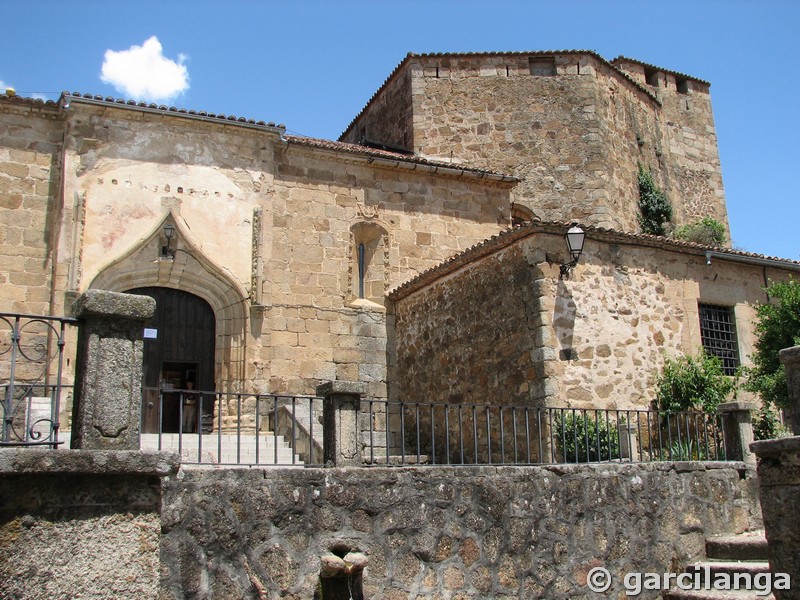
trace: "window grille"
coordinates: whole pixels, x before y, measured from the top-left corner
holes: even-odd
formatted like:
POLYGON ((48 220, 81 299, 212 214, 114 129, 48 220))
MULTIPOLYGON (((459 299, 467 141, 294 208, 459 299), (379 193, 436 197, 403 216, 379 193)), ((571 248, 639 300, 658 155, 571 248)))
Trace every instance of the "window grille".
POLYGON ((699 308, 702 345, 706 352, 719 358, 722 362, 723 370, 726 375, 733 376, 740 364, 733 307, 705 304, 700 304, 699 308))

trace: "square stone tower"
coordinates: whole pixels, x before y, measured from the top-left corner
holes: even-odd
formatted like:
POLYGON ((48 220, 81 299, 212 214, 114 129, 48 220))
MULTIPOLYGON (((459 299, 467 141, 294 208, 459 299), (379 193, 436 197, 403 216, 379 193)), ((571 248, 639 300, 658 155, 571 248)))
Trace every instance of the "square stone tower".
POLYGON ((623 57, 608 61, 591 51, 555 52, 438 54, 407 55, 342 135, 342 141, 408 152, 422 157, 509 173, 523 179, 513 195, 517 216, 552 221, 578 220, 582 223, 638 233, 638 165, 651 169, 656 183, 666 191, 674 208, 673 224, 677 226, 708 215, 727 225, 727 215, 708 82, 623 57))

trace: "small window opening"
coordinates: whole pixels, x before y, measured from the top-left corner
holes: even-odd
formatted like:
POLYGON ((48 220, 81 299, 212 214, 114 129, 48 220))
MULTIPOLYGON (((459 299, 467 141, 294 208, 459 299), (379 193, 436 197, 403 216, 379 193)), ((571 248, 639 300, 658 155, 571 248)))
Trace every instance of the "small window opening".
POLYGON ((645 80, 648 85, 655 87, 659 87, 659 71, 652 69, 645 68, 645 80))
POLYGON ((689 83, 687 79, 681 78, 676 78, 676 88, 678 93, 685 94, 689 94, 689 83))
POLYGON ((365 249, 364 243, 360 243, 358 247, 358 264, 359 298, 364 298, 365 294, 365 280, 366 272, 365 249))
POLYGON ((555 59, 552 57, 537 57, 535 58, 530 58, 529 61, 530 74, 536 76, 552 76, 556 75, 555 59))
POLYGON ((722 363, 724 373, 729 376, 734 376, 740 364, 733 307, 708 304, 699 304, 700 328, 701 332, 702 346, 707 353, 719 358, 722 363))
POLYGON ((363 299, 379 304, 383 304, 387 281, 386 277, 388 266, 388 238, 386 230, 376 223, 361 222, 353 225, 351 232, 351 240, 349 266, 348 285, 352 300, 363 299))

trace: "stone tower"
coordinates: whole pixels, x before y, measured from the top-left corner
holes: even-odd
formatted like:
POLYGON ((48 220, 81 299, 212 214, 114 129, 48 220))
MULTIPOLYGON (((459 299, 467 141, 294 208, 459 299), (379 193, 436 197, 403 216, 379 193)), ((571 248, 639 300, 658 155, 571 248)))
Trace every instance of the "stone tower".
POLYGON ((343 141, 403 151, 423 157, 513 174, 523 180, 513 194, 516 216, 560 221, 577 220, 586 224, 638 233, 638 164, 648 167, 673 204, 675 226, 709 215, 727 225, 727 215, 708 82, 623 57, 609 61, 590 51, 440 54, 407 55, 340 137, 343 141))

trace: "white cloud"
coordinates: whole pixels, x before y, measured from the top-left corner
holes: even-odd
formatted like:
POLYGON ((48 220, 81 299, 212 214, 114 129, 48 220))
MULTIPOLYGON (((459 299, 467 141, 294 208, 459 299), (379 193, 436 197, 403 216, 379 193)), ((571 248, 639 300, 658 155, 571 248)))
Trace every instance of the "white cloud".
POLYGON ((164 56, 162 45, 155 35, 144 41, 143 46, 133 45, 129 49, 120 51, 106 50, 101 73, 101 80, 114 86, 117 91, 128 97, 151 101, 165 101, 177 96, 189 88, 188 70, 184 64, 187 58, 184 54, 179 54, 177 62, 164 56))
POLYGON ((10 87, 11 87, 13 88, 14 87, 9 84, 7 84, 2 80, 0 80, 0 93, 5 93, 6 89, 10 87))

